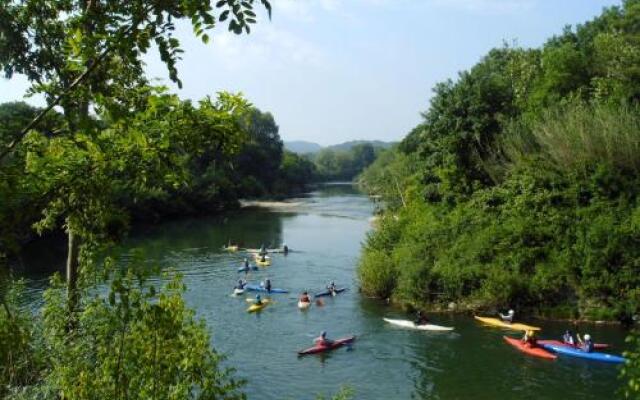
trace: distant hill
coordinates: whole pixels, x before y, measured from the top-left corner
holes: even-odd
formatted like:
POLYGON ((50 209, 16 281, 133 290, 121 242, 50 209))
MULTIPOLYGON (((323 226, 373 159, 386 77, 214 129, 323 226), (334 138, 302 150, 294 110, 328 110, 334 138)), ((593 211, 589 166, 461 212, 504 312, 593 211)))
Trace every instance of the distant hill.
POLYGON ((311 153, 316 153, 322 149, 321 145, 313 142, 301 141, 284 141, 284 147, 288 150, 292 152, 300 154, 311 153))
POLYGON ((341 150, 346 151, 357 145, 364 144, 370 144, 377 148, 390 148, 394 143, 390 142, 386 142, 375 140, 353 140, 355 141, 350 141, 339 144, 329 146, 327 147, 333 150, 341 150))
POLYGON ((345 151, 349 150, 354 146, 367 143, 371 144, 377 148, 390 148, 395 143, 375 140, 355 140, 325 147, 313 142, 301 141, 285 141, 284 145, 287 150, 300 154, 312 153, 316 153, 325 148, 333 150, 338 150, 345 151))

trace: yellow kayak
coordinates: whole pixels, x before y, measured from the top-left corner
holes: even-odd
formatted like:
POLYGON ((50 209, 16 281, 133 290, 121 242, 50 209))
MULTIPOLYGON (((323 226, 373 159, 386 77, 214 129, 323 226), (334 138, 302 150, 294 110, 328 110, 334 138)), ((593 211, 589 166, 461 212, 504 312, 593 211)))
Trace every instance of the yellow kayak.
POLYGON ((268 299, 264 299, 263 301, 262 299, 262 304, 252 304, 252 305, 248 307, 247 312, 251 313, 260 311, 264 308, 270 303, 268 299))
POLYGON ((225 250, 229 252, 237 252, 239 250, 239 246, 237 245, 233 245, 231 246, 223 246, 223 250, 225 250))
POLYGON ((485 324, 492 326, 513 330, 520 331, 534 330, 533 331, 541 330, 541 328, 524 324, 518 323, 508 323, 501 320, 497 318, 485 317, 474 316, 475 319, 485 324))
POLYGON ((255 263, 259 266, 270 266, 271 264, 271 263, 270 259, 266 259, 265 261, 257 260, 255 260, 255 263))

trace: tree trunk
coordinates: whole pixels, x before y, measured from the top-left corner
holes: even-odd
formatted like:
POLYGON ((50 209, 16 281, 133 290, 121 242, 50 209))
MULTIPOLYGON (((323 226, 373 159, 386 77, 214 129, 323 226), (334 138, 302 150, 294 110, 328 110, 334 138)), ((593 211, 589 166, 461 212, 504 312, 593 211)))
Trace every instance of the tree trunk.
POLYGON ((68 228, 68 249, 66 269, 66 273, 68 297, 68 309, 71 314, 76 310, 79 297, 78 292, 78 284, 77 284, 79 272, 79 249, 80 241, 78 236, 74 232, 72 228, 68 228))

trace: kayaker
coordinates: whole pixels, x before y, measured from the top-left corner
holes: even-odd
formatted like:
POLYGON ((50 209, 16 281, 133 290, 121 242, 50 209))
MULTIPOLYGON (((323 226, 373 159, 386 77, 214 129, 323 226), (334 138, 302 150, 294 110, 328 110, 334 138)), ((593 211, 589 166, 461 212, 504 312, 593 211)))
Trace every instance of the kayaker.
POLYGON ((577 334, 577 338, 579 343, 580 343, 580 349, 583 351, 588 353, 593 352, 594 349, 594 345, 590 335, 589 334, 585 334, 583 340, 581 338, 579 334, 577 334))
POLYGON ((513 309, 510 309, 506 315, 500 313, 500 316, 503 321, 508 323, 512 323, 515 313, 513 309))
POLYGON ((267 252, 266 248, 264 244, 262 244, 259 253, 259 255, 262 256, 263 260, 261 261, 264 261, 264 257, 267 253, 267 252))
POLYGON ((299 300, 300 302, 305 303, 310 303, 311 301, 307 291, 304 291, 302 295, 299 300))
POLYGON ((244 289, 245 285, 246 285, 246 281, 245 281, 241 279, 241 280, 238 281, 238 285, 235 287, 238 289, 242 289, 240 290, 244 289))
POLYGON ((265 285, 264 286, 267 292, 270 293, 272 288, 272 285, 270 279, 266 279, 265 281, 265 285))
POLYGON ((262 263, 266 262, 266 255, 264 254, 262 254, 260 260, 262 263))
POLYGON ((337 294, 336 293, 336 286, 334 281, 331 281, 329 285, 327 286, 327 290, 333 295, 337 294))
POLYGON ((263 304, 260 294, 257 294, 255 300, 255 304, 257 305, 261 305, 263 304))
POLYGON ((322 331, 319 337, 313 340, 317 346, 327 346, 331 345, 333 341, 330 340, 326 338, 327 333, 325 332, 327 331, 322 331))
POLYGON ((243 265, 246 271, 247 270, 250 268, 249 261, 247 258, 244 258, 243 265))
POLYGON ((522 340, 523 343, 531 347, 536 347, 537 345, 537 339, 535 336, 535 331, 531 330, 527 331, 525 331, 525 334, 522 340))
POLYGON ((563 343, 573 346, 575 345, 575 341, 572 333, 570 330, 566 330, 562 338, 563 343))
POLYGON ((286 256, 288 254, 289 250, 288 246, 285 244, 287 243, 283 244, 283 252, 286 256))
POLYGON ((421 312, 423 311, 418 310, 416 314, 416 317, 414 321, 415 325, 423 325, 429 323, 429 319, 421 312))

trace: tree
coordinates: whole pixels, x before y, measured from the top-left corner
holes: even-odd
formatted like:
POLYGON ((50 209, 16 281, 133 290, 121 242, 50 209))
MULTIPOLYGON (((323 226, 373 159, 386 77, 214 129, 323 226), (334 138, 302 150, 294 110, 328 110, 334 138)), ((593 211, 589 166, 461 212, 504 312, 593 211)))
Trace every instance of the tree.
MULTIPOLYGON (((228 21, 228 29, 237 34, 250 31, 250 25, 256 22, 253 5, 258 0, 219 0, 213 8, 210 1, 152 1, 102 2, 91 0, 52 1, 29 0, 25 1, 5 1, 0 4, 0 66, 7 77, 23 73, 32 83, 31 92, 44 94, 48 106, 19 132, 15 133, 0 155, 1 161, 55 105, 61 105, 68 132, 72 135, 82 134, 81 145, 86 152, 93 148, 90 138, 100 129, 90 115, 91 108, 103 109, 115 117, 135 109, 137 104, 131 102, 131 90, 145 86, 142 57, 154 42, 168 70, 170 79, 180 84, 176 66, 182 51, 179 40, 172 36, 177 20, 189 19, 196 35, 206 43, 209 39, 208 32, 219 22, 228 21)), ((68 239, 67 278, 71 292, 75 289, 77 278, 82 227, 76 219, 64 216, 68 239)), ((63 203, 74 204, 77 200, 70 196, 67 200, 55 199, 63 203)), ((69 151, 74 143, 65 143, 63 152, 69 151)), ((82 158, 74 160, 58 160, 64 163, 82 162, 82 158)), ((270 13, 271 7, 267 0, 260 0, 270 13)), ((68 196, 67 192, 60 191, 60 196, 68 196)), ((55 223, 50 217, 48 223, 55 223)))

